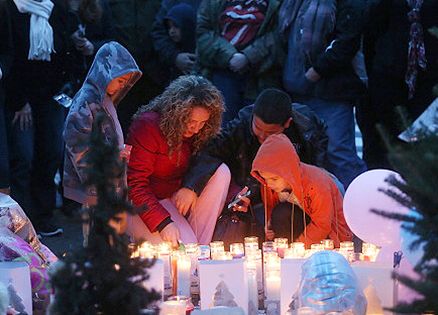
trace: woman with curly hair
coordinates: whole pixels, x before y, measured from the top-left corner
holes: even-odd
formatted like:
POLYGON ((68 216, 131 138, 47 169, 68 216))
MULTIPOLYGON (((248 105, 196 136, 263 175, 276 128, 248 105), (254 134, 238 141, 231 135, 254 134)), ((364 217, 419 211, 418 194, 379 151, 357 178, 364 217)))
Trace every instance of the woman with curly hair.
POLYGON ((138 111, 134 116, 127 141, 132 147, 127 173, 128 177, 129 195, 135 206, 144 207, 144 211, 130 219, 128 233, 135 239, 145 239, 157 243, 163 240, 172 242, 176 246, 178 242, 208 244, 211 240, 217 218, 224 205, 230 180, 229 168, 222 164, 198 198, 190 189, 181 187, 183 177, 188 169, 191 157, 198 152, 205 143, 219 132, 224 108, 221 94, 208 80, 200 76, 186 75, 178 78, 167 87, 164 92, 138 111))

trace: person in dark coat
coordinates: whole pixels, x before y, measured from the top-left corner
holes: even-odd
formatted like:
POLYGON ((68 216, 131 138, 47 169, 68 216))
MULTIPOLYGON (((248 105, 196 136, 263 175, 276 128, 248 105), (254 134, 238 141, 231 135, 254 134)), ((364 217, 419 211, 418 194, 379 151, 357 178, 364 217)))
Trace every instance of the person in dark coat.
MULTIPOLYGON (((180 3, 171 8, 165 18, 165 22, 167 26, 169 36, 179 50, 180 50, 184 53, 195 54, 196 46, 196 39, 195 35, 196 31, 196 13, 193 7, 185 3, 180 3)), ((174 79, 178 76, 187 72, 188 71, 182 71, 174 64, 169 66, 169 72, 170 80, 174 79)))
POLYGON ((115 30, 113 24, 111 10, 107 0, 69 0, 68 23, 68 32, 70 36, 68 51, 71 81, 72 86, 71 98, 81 86, 96 53, 104 43, 111 41, 114 37, 115 30))
POLYGON ((2 44, 0 47, 0 193, 10 194, 9 162, 7 138, 7 133, 5 111, 5 99, 4 84, 5 79, 8 74, 10 65, 12 60, 13 49, 12 42, 12 33, 10 19, 8 12, 8 8, 5 0, 0 0, 0 41, 2 44))
POLYGON ((140 106, 146 104, 163 90, 167 78, 161 69, 157 55, 154 51, 152 42, 151 33, 153 21, 160 7, 161 0, 108 0, 111 9, 115 31, 114 36, 115 40, 127 48, 136 61, 143 75, 130 92, 126 96, 118 108, 118 116, 125 136, 126 136, 133 116, 137 111, 140 106))
POLYGON ((381 124, 385 129, 388 136, 394 141, 403 128, 400 118, 395 109, 396 106, 402 106, 408 115, 410 119, 416 119, 432 102, 435 98, 433 87, 438 81, 438 39, 429 30, 433 27, 438 25, 438 0, 416 1, 396 0, 378 1, 371 1, 369 12, 369 17, 364 36, 364 50, 369 81, 369 103, 364 105, 359 112, 358 124, 362 129, 364 158, 370 168, 391 168, 387 158, 387 149, 382 140, 381 135, 377 132, 376 124, 381 124))
MULTIPOLYGON (((15 180, 16 184, 12 186, 12 195, 23 207, 30 217, 38 233, 44 236, 52 236, 63 232, 53 224, 52 220, 56 199, 56 187, 54 181, 55 174, 60 165, 62 154, 62 131, 65 112, 63 107, 59 106, 53 99, 54 95, 58 94, 65 81, 65 59, 66 35, 65 28, 67 15, 65 2, 61 0, 45 0, 41 1, 29 0, 7 0, 6 4, 11 24, 11 36, 13 44, 13 61, 11 65, 10 72, 5 82, 7 111, 14 128, 22 127, 16 124, 24 118, 27 127, 33 125, 33 140, 27 136, 12 139, 9 143, 12 151, 17 152, 18 163, 14 171, 11 164, 11 179, 15 180)), ((10 135, 17 136, 14 130, 10 135)))
POLYGON ((167 17, 170 10, 177 5, 183 3, 190 5, 196 13, 201 1, 202 0, 162 0, 160 9, 155 17, 151 34, 153 42, 153 46, 159 57, 160 62, 167 67, 175 67, 184 73, 189 73, 194 69, 196 62, 196 55, 192 52, 187 52, 181 49, 183 48, 173 41, 168 32, 167 21, 166 17, 167 17))
POLYGON ((263 89, 281 87, 281 55, 282 51, 277 31, 278 13, 281 2, 277 0, 253 0, 249 1, 241 0, 228 1, 224 0, 204 0, 200 5, 197 22, 197 47, 199 62, 202 74, 209 78, 223 93, 227 109, 224 116, 223 125, 235 118, 241 108, 252 103, 263 89))
POLYGON ((283 83, 285 88, 292 96, 293 100, 309 106, 327 124, 328 146, 328 170, 334 174, 343 184, 346 189, 352 180, 367 169, 365 163, 357 156, 355 141, 354 115, 353 108, 365 92, 365 87, 356 71, 354 61, 359 52, 364 21, 365 2, 361 0, 330 0, 326 1, 316 0, 284 0, 281 6, 279 14, 279 23, 280 31, 287 41, 287 53, 283 75, 283 83))

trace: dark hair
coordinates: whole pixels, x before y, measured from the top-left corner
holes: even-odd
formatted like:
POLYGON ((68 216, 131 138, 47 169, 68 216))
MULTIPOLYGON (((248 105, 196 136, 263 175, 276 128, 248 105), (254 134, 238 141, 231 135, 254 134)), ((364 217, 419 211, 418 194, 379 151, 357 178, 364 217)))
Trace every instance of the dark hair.
POLYGON ((103 9, 100 0, 81 0, 79 6, 78 13, 82 21, 86 23, 92 24, 100 22, 103 13, 103 9))
POLYGON ((262 91, 257 98, 254 104, 253 113, 255 115, 262 120, 265 124, 274 124, 283 125, 287 120, 293 116, 292 109, 292 101, 288 94, 278 89, 270 88, 262 91))

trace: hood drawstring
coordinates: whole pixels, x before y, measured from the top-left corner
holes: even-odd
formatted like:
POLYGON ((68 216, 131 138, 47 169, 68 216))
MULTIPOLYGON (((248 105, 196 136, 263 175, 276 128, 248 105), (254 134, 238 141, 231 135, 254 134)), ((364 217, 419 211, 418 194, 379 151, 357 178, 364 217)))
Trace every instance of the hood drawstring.
POLYGON ((294 208, 295 204, 293 203, 292 202, 292 206, 291 223, 291 243, 294 242, 294 213, 295 209, 294 208))
POLYGON ((304 208, 303 211, 303 217, 304 233, 305 243, 307 243, 307 231, 306 216, 306 212, 304 208))
POLYGON ((263 197, 264 204, 265 220, 265 232, 268 227, 268 217, 267 200, 267 185, 265 184, 263 184, 264 194, 264 199, 263 197))

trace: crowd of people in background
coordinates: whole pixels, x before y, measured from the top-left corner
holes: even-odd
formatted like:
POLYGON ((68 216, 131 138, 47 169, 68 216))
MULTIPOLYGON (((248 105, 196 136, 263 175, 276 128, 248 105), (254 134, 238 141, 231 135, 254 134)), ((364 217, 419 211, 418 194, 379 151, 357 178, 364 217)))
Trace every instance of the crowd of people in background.
POLYGON ((412 120, 417 118, 434 99, 432 88, 438 81, 438 40, 428 30, 438 25, 438 0, 123 0, 0 0, 0 192, 10 194, 26 211, 41 236, 62 234, 62 228, 54 225, 52 219, 58 193, 64 196, 64 212, 95 202, 92 187, 86 187, 83 172, 87 148, 84 144, 91 131, 93 119, 100 111, 108 116, 107 137, 115 137, 121 150, 131 147, 125 182, 134 205, 145 207, 143 212, 128 219, 128 232, 134 238, 207 243, 213 238, 217 218, 235 196, 251 190, 251 196, 234 205, 233 211, 244 212, 251 210, 268 239, 278 235, 302 240, 303 233, 313 241, 331 236, 338 241, 352 238, 342 214, 342 193, 357 176, 371 168, 389 168, 386 148, 375 124, 382 124, 392 142, 403 129, 395 110, 396 105, 404 107, 412 120), (355 141, 355 115, 363 137, 363 160, 357 155, 355 141), (54 183, 58 172, 64 185, 54 183), (294 216, 301 224, 291 226, 294 216), (333 205, 321 209, 320 202, 333 205), (270 218, 265 217, 268 206, 270 218))

